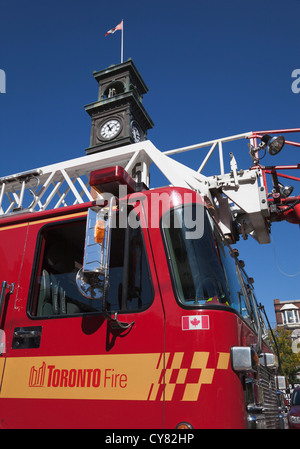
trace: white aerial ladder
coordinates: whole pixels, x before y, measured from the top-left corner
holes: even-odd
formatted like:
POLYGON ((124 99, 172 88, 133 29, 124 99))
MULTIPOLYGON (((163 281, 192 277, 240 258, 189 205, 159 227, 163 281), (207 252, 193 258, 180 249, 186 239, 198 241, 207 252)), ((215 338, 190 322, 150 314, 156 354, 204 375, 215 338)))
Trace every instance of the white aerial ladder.
MULTIPOLYGON (((291 197, 281 193, 277 175, 299 181, 300 178, 277 174, 277 166, 266 167, 259 165, 259 151, 266 149, 273 156, 282 149, 283 142, 300 147, 299 143, 286 141, 283 137, 271 137, 279 131, 267 131, 265 132, 249 132, 163 152, 157 149, 149 140, 134 144, 81 157, 67 161, 0 178, 0 219, 14 215, 41 211, 74 205, 94 200, 89 185, 89 175, 91 171, 118 165, 123 167, 130 176, 149 187, 149 172, 151 163, 155 164, 172 186, 185 187, 198 192, 214 210, 215 218, 224 234, 234 243, 241 235, 245 238, 250 234, 260 243, 268 243, 270 239, 270 222, 285 219, 300 224, 300 213, 299 209, 300 197, 291 197), (230 172, 225 173, 223 151, 224 143, 230 148, 230 142, 244 139, 248 139, 252 166, 248 169, 238 169, 234 154, 230 152, 230 172), (208 151, 198 169, 193 169, 173 159, 173 155, 190 151, 200 151, 208 147, 208 151), (220 163, 219 172, 211 176, 204 176, 202 172, 209 159, 217 149, 220 163), (266 173, 271 173, 273 182, 273 190, 269 193, 266 181, 266 173)), ((278 130, 282 133, 299 132, 300 129, 278 130)), ((300 164, 279 168, 300 169, 300 164)))

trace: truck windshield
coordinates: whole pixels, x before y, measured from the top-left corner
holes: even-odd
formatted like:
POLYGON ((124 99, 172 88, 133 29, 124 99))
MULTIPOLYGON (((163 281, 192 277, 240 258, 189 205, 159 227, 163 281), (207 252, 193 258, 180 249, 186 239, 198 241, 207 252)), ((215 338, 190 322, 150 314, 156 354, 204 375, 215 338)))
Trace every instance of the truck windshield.
POLYGON ((229 306, 235 309, 247 320, 251 320, 248 300, 245 286, 237 265, 234 259, 230 256, 228 248, 222 243, 221 238, 214 239, 213 230, 207 212, 203 214, 199 213, 198 216, 203 217, 203 232, 200 237, 195 233, 196 238, 186 238, 193 235, 190 229, 186 228, 184 215, 187 213, 196 218, 196 208, 205 207, 199 204, 191 204, 172 209, 163 216, 162 228, 165 236, 170 268, 173 279, 173 283, 176 296, 180 303, 186 307, 205 306, 229 306))

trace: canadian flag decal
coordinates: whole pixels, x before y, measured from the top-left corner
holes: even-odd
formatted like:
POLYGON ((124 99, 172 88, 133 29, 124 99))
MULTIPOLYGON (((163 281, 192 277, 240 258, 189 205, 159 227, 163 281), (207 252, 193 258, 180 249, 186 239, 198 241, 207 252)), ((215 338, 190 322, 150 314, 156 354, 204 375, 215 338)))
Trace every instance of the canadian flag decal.
POLYGON ((209 316, 205 315, 193 315, 191 316, 183 316, 182 319, 182 330, 200 330, 198 329, 204 330, 208 330, 209 328, 209 316))

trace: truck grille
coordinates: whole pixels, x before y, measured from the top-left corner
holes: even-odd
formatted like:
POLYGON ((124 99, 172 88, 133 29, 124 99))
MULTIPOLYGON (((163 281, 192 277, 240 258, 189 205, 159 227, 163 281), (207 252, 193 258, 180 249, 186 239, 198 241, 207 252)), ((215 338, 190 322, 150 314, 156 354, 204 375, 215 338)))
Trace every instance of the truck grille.
POLYGON ((270 373, 265 367, 260 366, 259 369, 260 378, 263 390, 263 395, 264 401, 263 405, 264 409, 264 414, 266 426, 267 429, 274 428, 280 428, 279 417, 277 396, 276 391, 275 378, 274 374, 270 373))

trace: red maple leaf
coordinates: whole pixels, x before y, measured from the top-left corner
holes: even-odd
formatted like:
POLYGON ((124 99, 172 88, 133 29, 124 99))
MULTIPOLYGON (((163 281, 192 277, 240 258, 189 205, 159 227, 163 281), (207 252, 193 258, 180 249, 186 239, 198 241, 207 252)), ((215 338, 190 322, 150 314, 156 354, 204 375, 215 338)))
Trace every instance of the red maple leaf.
POLYGON ((201 321, 195 318, 191 321, 191 324, 196 327, 200 322, 201 321))

